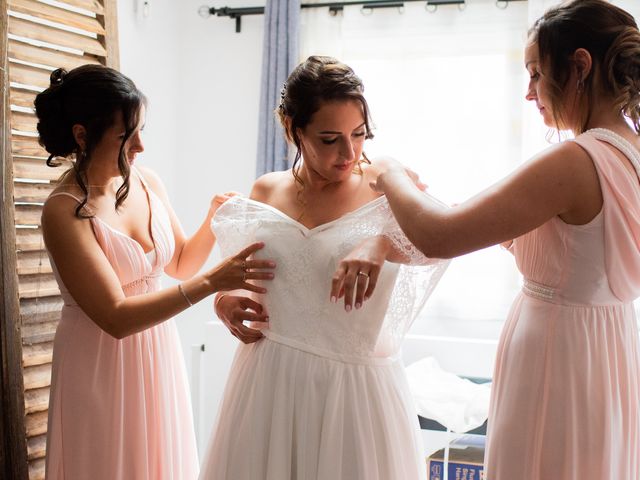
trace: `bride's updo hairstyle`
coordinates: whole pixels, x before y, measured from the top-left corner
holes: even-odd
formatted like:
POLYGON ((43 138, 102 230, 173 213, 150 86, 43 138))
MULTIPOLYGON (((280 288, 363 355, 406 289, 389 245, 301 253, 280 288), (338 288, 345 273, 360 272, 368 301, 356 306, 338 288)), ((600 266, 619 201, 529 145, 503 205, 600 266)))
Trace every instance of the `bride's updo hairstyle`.
MULTIPOLYGON (((292 169, 296 181, 302 186, 303 184, 298 174, 301 151, 301 143, 297 133, 298 129, 302 130, 310 123, 313 115, 319 110, 323 103, 333 101, 350 101, 355 100, 361 104, 364 118, 367 139, 373 138, 369 108, 363 94, 364 88, 362 80, 358 77, 350 67, 334 58, 325 56, 310 56, 295 68, 289 76, 281 91, 281 100, 276 113, 285 131, 287 140, 296 146, 297 150, 292 169)), ((358 169, 363 161, 369 163, 368 159, 363 154, 363 158, 358 163, 358 169)))
POLYGON ((640 134, 640 33, 633 17, 625 11, 603 0, 574 0, 552 8, 537 20, 529 32, 529 44, 537 43, 543 72, 550 85, 550 98, 557 126, 573 129, 576 134, 583 133, 587 129, 596 97, 608 92, 614 99, 616 108, 630 119, 636 132, 640 134), (577 109, 579 116, 576 125, 567 125, 566 114, 561 108, 563 96, 569 80, 572 66, 571 56, 579 48, 585 48, 592 56, 593 67, 587 76, 577 84, 577 109))
POLYGON ((89 64, 78 67, 68 72, 63 69, 57 69, 50 75, 50 86, 35 97, 35 108, 38 119, 39 142, 50 155, 47 161, 47 166, 59 166, 55 161, 55 157, 66 157, 73 161, 72 166, 64 175, 70 174, 72 170, 77 183, 86 196, 76 210, 76 215, 80 217, 88 198, 87 178, 86 173, 92 159, 92 153, 108 128, 114 125, 117 112, 121 112, 126 131, 120 147, 118 167, 124 181, 117 192, 115 206, 116 210, 125 200, 129 191, 130 168, 126 158, 125 145, 138 124, 141 107, 146 104, 146 99, 129 78, 114 69, 98 65, 89 64), (86 144, 84 150, 76 143, 72 129, 77 123, 86 129, 86 144))

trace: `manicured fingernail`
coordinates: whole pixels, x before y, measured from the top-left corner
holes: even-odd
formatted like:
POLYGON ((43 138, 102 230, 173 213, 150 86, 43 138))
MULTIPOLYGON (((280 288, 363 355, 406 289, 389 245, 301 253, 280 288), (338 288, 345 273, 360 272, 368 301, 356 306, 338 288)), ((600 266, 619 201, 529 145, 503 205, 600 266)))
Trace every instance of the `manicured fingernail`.
POLYGON ((356 303, 355 306, 356 309, 360 309, 361 307, 361 303, 356 303))
POLYGON ((349 312, 350 312, 352 308, 351 305, 346 305, 345 308, 346 311, 349 312))
POLYGON ((332 296, 330 300, 332 302, 330 303, 335 303, 337 302, 337 298, 334 296, 332 296))
POLYGON ((267 323, 270 319, 270 317, 266 316, 265 319, 265 320, 267 323))
POLYGON ((268 276, 270 278, 274 278, 274 274, 273 273, 269 273, 268 276))
POLYGON ((367 296, 366 296, 364 297, 364 301, 366 301, 370 298, 367 296))
POLYGON ((277 265, 273 262, 270 262, 269 264, 270 268, 271 266, 272 268, 276 266, 277 265))

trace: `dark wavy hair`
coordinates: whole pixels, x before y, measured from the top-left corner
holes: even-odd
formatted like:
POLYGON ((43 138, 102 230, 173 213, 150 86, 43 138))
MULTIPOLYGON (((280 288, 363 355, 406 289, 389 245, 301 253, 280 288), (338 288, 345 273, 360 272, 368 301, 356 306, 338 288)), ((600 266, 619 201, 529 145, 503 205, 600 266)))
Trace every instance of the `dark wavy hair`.
POLYGON ((114 125, 117 112, 121 112, 126 131, 119 150, 118 167, 124 181, 116 193, 115 209, 118 209, 128 196, 129 188, 130 168, 126 158, 125 145, 138 124, 141 107, 146 104, 146 98, 130 79, 114 69, 99 65, 89 64, 75 68, 68 72, 64 69, 57 69, 51 74, 49 87, 35 97, 35 108, 38 119, 39 142, 50 155, 47 161, 47 166, 59 166, 54 157, 65 157, 74 159, 72 166, 62 177, 74 172, 75 179, 85 196, 82 202, 76 209, 76 216, 85 217, 82 212, 88 200, 88 185, 86 172, 92 160, 92 154, 108 128, 114 125), (86 144, 84 150, 76 143, 72 129, 77 123, 86 129, 86 144))
MULTIPOLYGON (((361 104, 365 121, 366 139, 373 139, 372 124, 367 103, 363 94, 364 90, 363 82, 350 67, 334 58, 326 56, 310 56, 293 70, 283 87, 281 95, 281 101, 276 113, 284 129, 287 140, 296 146, 297 150, 293 164, 292 171, 297 182, 303 189, 304 185, 298 173, 301 154, 301 143, 297 133, 297 129, 304 129, 311 121, 312 117, 325 102, 355 100, 361 104)), ((362 162, 370 163, 365 154, 358 164, 359 169, 362 162)))
POLYGON ((538 44, 540 62, 549 70, 544 73, 550 83, 550 97, 557 126, 570 126, 577 135, 586 130, 589 123, 595 98, 600 92, 596 91, 596 85, 613 96, 617 109, 631 120, 636 133, 640 133, 640 33, 632 14, 603 0, 574 0, 550 9, 537 20, 529 32, 529 42, 538 44), (577 101, 580 115, 577 125, 565 125, 566 113, 560 108, 570 75, 572 65, 571 57, 578 48, 585 48, 592 57, 594 67, 579 86, 582 93, 577 101))

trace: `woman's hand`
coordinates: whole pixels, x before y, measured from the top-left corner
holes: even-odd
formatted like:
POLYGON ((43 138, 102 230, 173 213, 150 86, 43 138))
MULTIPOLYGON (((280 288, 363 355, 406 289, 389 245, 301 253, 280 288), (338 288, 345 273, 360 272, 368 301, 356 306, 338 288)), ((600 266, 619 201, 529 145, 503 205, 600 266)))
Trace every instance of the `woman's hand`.
POLYGON ((253 343, 263 338, 262 332, 258 329, 248 327, 244 325, 243 321, 260 322, 267 323, 269 318, 266 314, 261 304, 249 298, 242 296, 230 295, 222 294, 217 297, 214 305, 214 309, 216 314, 233 335, 245 344, 253 343))
POLYGON ((215 194, 210 203, 210 206, 208 214, 209 219, 213 218, 217 210, 221 205, 234 196, 241 194, 237 192, 229 191, 231 192, 226 192, 222 194, 215 194))
POLYGON ((258 242, 248 246, 237 254, 233 256, 226 258, 210 271, 205 274, 205 276, 214 291, 225 291, 239 289, 249 290, 258 293, 266 293, 266 289, 247 282, 250 280, 270 280, 274 278, 274 274, 266 269, 275 269, 275 263, 270 260, 247 259, 253 254, 264 247, 264 242, 258 242))
POLYGON ((335 303, 344 296, 345 311, 350 311, 355 303, 355 309, 361 308, 362 304, 372 295, 376 285, 380 271, 391 247, 389 240, 381 235, 365 240, 349 253, 340 263, 332 279, 331 296, 331 301, 335 303))
POLYGON ((384 177, 387 175, 407 175, 413 182, 418 189, 422 191, 426 190, 427 185, 421 182, 417 173, 401 164, 401 163, 390 157, 379 157, 373 161, 379 173, 375 181, 370 183, 370 187, 375 191, 379 193, 384 193, 384 177))

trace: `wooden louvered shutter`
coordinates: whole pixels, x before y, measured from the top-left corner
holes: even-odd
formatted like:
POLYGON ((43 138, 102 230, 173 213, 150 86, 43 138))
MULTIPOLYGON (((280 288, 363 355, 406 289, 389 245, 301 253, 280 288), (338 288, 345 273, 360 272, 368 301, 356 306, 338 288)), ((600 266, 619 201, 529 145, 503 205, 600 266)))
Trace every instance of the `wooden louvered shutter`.
POLYGON ((59 317, 62 302, 42 240, 40 219, 43 202, 54 187, 65 166, 54 168, 47 167, 45 161, 48 155, 38 143, 33 102, 36 94, 48 86, 51 71, 59 67, 70 69, 86 63, 98 63, 118 68, 116 0, 72 0, 51 2, 46 0, 0 0, 2 75, 0 82, 0 97, 3 109, 3 121, 1 126, 0 153, 2 160, 2 216, 0 226, 3 303, 0 312, 0 354, 2 358, 2 419, 0 423, 3 434, 0 456, 0 477, 18 480, 44 478, 44 458, 53 338, 59 317))

